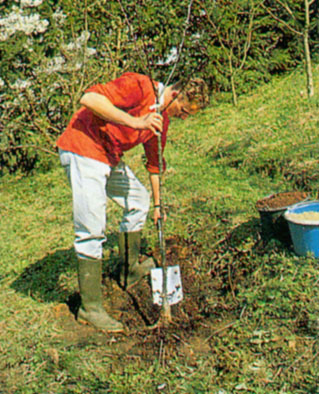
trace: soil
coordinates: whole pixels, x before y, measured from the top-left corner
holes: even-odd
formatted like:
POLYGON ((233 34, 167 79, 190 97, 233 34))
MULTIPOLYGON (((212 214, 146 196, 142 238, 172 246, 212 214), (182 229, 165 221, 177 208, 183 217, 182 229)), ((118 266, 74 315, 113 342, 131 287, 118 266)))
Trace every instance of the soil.
MULTIPOLYGON (((221 330, 228 323, 226 318, 218 319, 214 313, 215 303, 212 299, 214 284, 209 272, 204 274, 200 268, 199 251, 195 245, 183 239, 173 237, 166 240, 166 259, 168 265, 180 265, 184 298, 180 303, 171 306, 172 316, 172 323, 166 327, 160 326, 156 328, 151 327, 160 319, 161 306, 153 305, 151 287, 149 280, 145 279, 128 291, 123 290, 116 282, 106 277, 103 282, 103 297, 105 301, 104 306, 110 315, 123 323, 126 329, 124 334, 106 334, 100 333, 92 327, 78 324, 74 315, 75 305, 79 300, 79 294, 74 294, 72 300, 68 300, 67 304, 60 304, 54 308, 54 317, 58 319, 63 328, 61 334, 61 341, 74 345, 90 342, 108 344, 112 341, 112 347, 117 355, 133 356, 146 360, 151 360, 159 356, 160 346, 166 346, 166 357, 175 356, 177 352, 197 354, 210 351, 209 338, 212 332, 221 330), (205 344, 205 349, 196 347, 196 351, 191 345, 195 340, 205 344)), ((154 251, 153 257, 157 258, 158 251, 154 251)))
POLYGON ((265 211, 275 209, 285 208, 292 205, 303 201, 307 199, 308 195, 304 192, 294 191, 296 192, 287 192, 275 194, 260 200, 256 204, 256 208, 259 210, 263 210, 265 211))

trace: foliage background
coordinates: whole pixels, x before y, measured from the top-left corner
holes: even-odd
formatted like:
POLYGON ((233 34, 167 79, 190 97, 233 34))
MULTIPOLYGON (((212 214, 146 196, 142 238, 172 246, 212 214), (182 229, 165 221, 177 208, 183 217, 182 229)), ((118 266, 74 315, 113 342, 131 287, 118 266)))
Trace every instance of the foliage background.
MULTIPOLYGON (((0 175, 17 171, 48 170, 56 160, 55 140, 65 127, 70 116, 78 107, 79 99, 87 87, 97 82, 109 80, 128 70, 152 74, 155 79, 166 81, 176 57, 176 52, 181 42, 190 1, 183 0, 176 3, 172 0, 117 1, 101 0, 96 1, 64 0, 10 0, 0 2, 0 54, 1 58, 0 93, 0 175)), ((203 76, 209 84, 213 96, 222 93, 221 99, 229 100, 230 96, 224 93, 231 92, 236 95, 249 92, 261 83, 269 81, 272 75, 287 71, 302 63, 303 55, 302 38, 278 22, 279 18, 302 32, 304 22, 303 1, 285 0, 289 11, 276 0, 240 0, 235 2, 224 0, 197 0, 192 3, 192 12, 182 52, 175 77, 192 75, 203 76), (278 18, 272 17, 269 11, 278 18)), ((311 48, 314 56, 318 47, 318 5, 315 1, 311 7, 311 48)))

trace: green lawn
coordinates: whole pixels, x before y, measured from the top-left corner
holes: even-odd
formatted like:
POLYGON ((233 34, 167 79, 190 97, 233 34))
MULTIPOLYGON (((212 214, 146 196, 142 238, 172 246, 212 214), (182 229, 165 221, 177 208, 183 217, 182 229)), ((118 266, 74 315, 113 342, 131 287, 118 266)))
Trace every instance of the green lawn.
MULTIPOLYGON (((137 289, 133 297, 117 291, 115 283, 104 280, 104 294, 111 294, 116 303, 108 306, 122 318, 128 329, 125 334, 105 335, 76 322, 72 309, 77 298, 76 260, 72 249, 73 239, 71 193, 60 163, 48 173, 29 176, 12 175, 2 178, 0 186, 1 243, 0 288, 0 393, 206 393, 219 394, 242 393, 319 393, 319 356, 318 329, 319 325, 318 260, 311 257, 296 257, 292 247, 273 239, 266 243, 261 240, 259 215, 255 205, 257 200, 271 193, 294 190, 307 191, 312 199, 318 198, 319 175, 318 168, 319 146, 319 66, 314 69, 315 95, 310 101, 301 92, 305 92, 305 74, 300 71, 276 79, 239 100, 239 106, 235 108, 220 96, 213 97, 210 108, 185 121, 173 121, 165 154, 168 166, 164 184, 164 199, 168 217, 165 229, 168 242, 169 262, 181 264, 185 296, 183 301, 173 309, 174 324, 169 328, 152 331, 147 330, 148 317, 157 315, 146 288, 137 289)), ((111 257, 117 252, 115 237, 120 218, 120 209, 110 203, 108 207, 108 242, 105 248, 105 255, 111 257)), ((148 187, 148 176, 142 165, 142 149, 138 148, 128 154, 126 160, 148 187)), ((144 244, 146 251, 156 253, 157 233, 150 219, 144 231, 144 244)))

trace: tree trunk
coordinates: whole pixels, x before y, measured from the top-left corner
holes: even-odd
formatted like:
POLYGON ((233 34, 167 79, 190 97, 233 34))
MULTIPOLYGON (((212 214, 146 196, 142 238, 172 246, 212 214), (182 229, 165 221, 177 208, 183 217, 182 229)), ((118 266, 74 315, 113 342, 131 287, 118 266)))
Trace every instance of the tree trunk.
POLYGON ((229 58, 229 64, 230 78, 232 93, 232 97, 234 106, 236 107, 238 102, 237 99, 237 95, 235 83, 234 73, 232 61, 232 51, 230 51, 229 58))
POLYGON ((312 67, 310 51, 309 44, 309 28, 310 22, 309 1, 305 0, 305 25, 303 37, 304 44, 305 58, 306 64, 307 86, 308 97, 312 97, 314 94, 313 76, 312 71, 312 67))

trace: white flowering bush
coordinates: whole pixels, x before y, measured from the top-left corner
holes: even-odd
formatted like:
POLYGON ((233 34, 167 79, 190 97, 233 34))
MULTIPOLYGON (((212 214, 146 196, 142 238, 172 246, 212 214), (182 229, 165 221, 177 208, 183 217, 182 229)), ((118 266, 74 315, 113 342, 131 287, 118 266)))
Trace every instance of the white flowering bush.
POLYGON ((39 33, 43 33, 47 30, 49 23, 46 19, 41 20, 39 14, 35 13, 36 14, 25 15, 25 11, 13 5, 10 14, 0 19, 0 28, 1 26, 0 35, 0 41, 6 41, 9 37, 14 36, 16 32, 22 32, 29 36, 33 34, 39 33))
POLYGON ((102 18, 96 18, 96 9, 89 10, 84 1, 70 1, 14 0, 0 3, 0 54, 1 58, 0 85, 0 175, 18 170, 27 171, 40 167, 45 168, 57 161, 55 142, 58 136, 63 130, 73 111, 77 109, 79 100, 85 89, 90 85, 117 75, 119 51, 127 40, 123 29, 120 42, 115 38, 119 30, 110 28, 113 21, 102 18))

